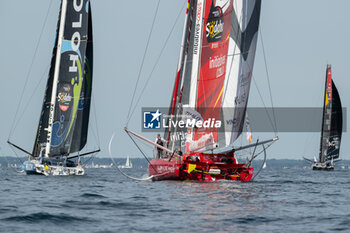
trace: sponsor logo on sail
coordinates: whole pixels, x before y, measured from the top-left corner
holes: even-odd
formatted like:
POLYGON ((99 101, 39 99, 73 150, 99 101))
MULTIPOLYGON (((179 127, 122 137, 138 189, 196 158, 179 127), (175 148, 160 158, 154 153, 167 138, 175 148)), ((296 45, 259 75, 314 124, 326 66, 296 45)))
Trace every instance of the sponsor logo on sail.
POLYGON ((50 106, 49 117, 49 121, 48 128, 45 128, 45 129, 47 132, 47 143, 50 144, 51 140, 51 130, 48 129, 51 127, 52 127, 53 115, 54 108, 54 104, 51 103, 50 106))
POLYGON ((198 53, 199 43, 201 27, 202 9, 202 2, 199 2, 197 5, 197 10, 196 23, 194 39, 193 52, 196 56, 198 53))
POLYGON ((209 15, 206 26, 206 35, 208 43, 211 43, 216 42, 222 39, 222 36, 224 28, 224 24, 222 10, 222 9, 218 6, 211 10, 211 11, 209 14, 209 15))
MULTIPOLYGON (((70 17, 74 17, 74 21, 72 22, 71 26, 74 32, 70 39, 70 51, 75 52, 74 54, 69 54, 69 60, 72 64, 68 67, 68 71, 76 73, 78 72, 78 66, 77 62, 80 60, 79 56, 80 52, 79 52, 81 41, 81 36, 78 30, 82 28, 83 18, 82 10, 84 5, 84 0, 74 0, 69 2, 69 4, 72 4, 74 11, 78 14, 71 14, 68 18, 67 16, 67 21, 71 19, 70 17)), ((69 85, 65 85, 55 93, 53 93, 58 102, 59 108, 63 111, 67 111, 69 108, 69 104, 72 99, 74 100, 71 95, 71 89, 67 90, 69 85)), ((54 117, 55 113, 54 114, 55 108, 55 103, 51 103, 49 113, 49 121, 48 128, 44 128, 47 130, 47 144, 51 144, 53 134, 52 129, 54 117)), ((67 40, 63 40, 63 37, 68 30, 64 30, 64 35, 59 35, 62 41, 61 48, 60 52, 64 53, 64 45, 67 40)), ((61 22, 60 28, 61 30, 62 24, 67 22, 61 22)), ((49 150, 45 152, 48 154, 51 151, 49 150)), ((55 69, 59 69, 59 67, 55 67, 55 69)))
POLYGON ((223 56, 218 56, 210 57, 209 62, 209 68, 211 69, 220 67, 224 65, 226 61, 226 57, 225 55, 223 56))
POLYGON ((70 103, 72 99, 72 97, 70 93, 71 88, 70 85, 66 84, 68 85, 64 85, 61 90, 58 94, 58 98, 59 108, 63 111, 65 112, 66 111, 69 109, 70 103))
POLYGON ((198 54, 199 40, 200 28, 200 24, 196 24, 195 32, 194 45, 193 52, 196 56, 198 54))
MULTIPOLYGON (((79 31, 75 31, 72 35, 71 40, 71 44, 72 50, 76 52, 78 50, 79 50, 81 42, 81 36, 79 31)), ((70 60, 72 63, 72 64, 69 68, 69 72, 78 72, 77 63, 78 58, 79 60, 79 56, 76 54, 70 54, 70 60)), ((79 4, 77 3, 78 1, 76 0, 73 1, 73 6, 74 10, 78 13, 82 11, 84 1, 82 0, 79 1, 79 4)), ((77 16, 79 16, 79 20, 75 22, 72 22, 72 28, 74 29, 78 29, 82 28, 82 13, 81 13, 77 16)))
POLYGON ((218 56, 210 57, 209 60, 209 69, 216 69, 216 77, 219 77, 225 74, 225 67, 226 61, 226 57, 225 55, 223 56, 218 56))

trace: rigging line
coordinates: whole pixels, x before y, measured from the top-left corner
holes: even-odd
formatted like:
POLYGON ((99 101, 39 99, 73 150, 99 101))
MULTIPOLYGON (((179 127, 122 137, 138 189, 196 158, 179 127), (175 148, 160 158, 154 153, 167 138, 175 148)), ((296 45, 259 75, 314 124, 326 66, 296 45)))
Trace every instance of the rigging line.
POLYGON ((153 19, 150 32, 148 38, 145 50, 143 56, 137 79, 136 83, 129 108, 128 112, 126 125, 128 125, 129 122, 131 117, 130 114, 132 108, 136 93, 137 89, 140 79, 142 70, 143 70, 145 58, 146 57, 152 35, 153 29, 154 29, 155 21, 157 17, 160 3, 160 0, 158 0, 158 1, 155 13, 153 19))
POLYGON ((114 166, 120 173, 126 177, 131 179, 133 180, 144 181, 152 179, 155 176, 149 176, 148 178, 142 179, 135 178, 130 176, 123 172, 121 168, 119 168, 119 167, 115 161, 112 155, 111 146, 113 140, 115 135, 115 134, 114 132, 111 138, 109 143, 108 148, 110 159, 111 159, 113 164, 114 164, 114 166))
MULTIPOLYGON (((90 131, 89 129, 89 135, 91 131, 92 136, 93 135, 95 142, 98 140, 97 137, 98 139, 97 134, 96 132, 95 134, 95 130, 92 126, 92 124, 93 123, 89 122, 89 127, 90 131)), ((98 146, 97 144, 98 148, 100 148, 99 144, 98 146)), ((98 145, 98 142, 97 143, 98 145)))
POLYGON ((97 141, 98 145, 99 149, 100 148, 100 144, 101 146, 100 141, 99 130, 97 129, 99 129, 97 121, 97 113, 96 113, 97 111, 95 101, 95 96, 93 92, 92 94, 92 98, 93 96, 92 100, 94 111, 93 110, 94 114, 96 129, 98 143, 97 141))
MULTIPOLYGON (((262 95, 255 79, 254 75, 252 73, 251 78, 253 81, 260 97, 260 99, 264 107, 266 113, 271 125, 273 130, 274 130, 274 131, 276 135, 277 130, 274 128, 275 126, 273 123, 269 113, 268 112, 266 105, 263 99, 262 95)), ((252 70, 252 69, 249 65, 248 63, 248 65, 250 70, 252 70)))
POLYGON ((155 70, 156 66, 157 66, 162 55, 169 40, 171 36, 180 17, 184 7, 183 5, 180 10, 178 15, 172 28, 170 31, 166 40, 157 59, 156 60, 155 64, 152 69, 152 70, 148 77, 144 86, 136 103, 130 115, 129 121, 131 117, 134 113, 136 109, 137 105, 138 105, 145 90, 149 82, 152 77, 153 73, 155 70))
POLYGON ((83 161, 83 166, 87 167, 86 166, 86 165, 89 161, 94 159, 96 154, 98 153, 93 153, 90 157, 83 161))
POLYGON ((273 127, 275 127, 272 121, 270 114, 269 114, 265 103, 262 97, 261 93, 254 77, 253 75, 252 77, 253 81, 257 90, 263 105, 265 110, 270 123, 275 133, 276 131, 277 130, 273 127))
POLYGON ((253 176, 252 181, 257 177, 262 170, 266 162, 267 155, 266 153, 266 149, 263 144, 264 158, 263 162, 261 166, 261 167, 257 173, 253 176))
MULTIPOLYGON (((266 150, 270 147, 276 142, 274 141, 272 142, 271 143, 266 145, 265 150, 266 150)), ((254 156, 254 159, 258 157, 260 154, 264 152, 264 150, 262 150, 254 156)))
POLYGON ((277 134, 277 125, 275 113, 273 101, 272 95, 272 91, 270 82, 270 78, 268 69, 266 55, 264 45, 262 34, 262 31, 261 26, 259 31, 260 33, 260 39, 262 47, 263 55, 264 59, 265 67, 267 78, 269 90, 271 104, 272 108, 272 112, 275 126, 275 134, 277 134))
POLYGON ((129 133, 128 131, 127 133, 128 135, 134 143, 138 149, 142 154, 144 157, 148 162, 149 165, 150 163, 150 165, 155 172, 158 173, 157 171, 150 162, 148 158, 144 153, 142 150, 133 138, 129 133))
MULTIPOLYGON (((266 112, 267 116, 269 120, 273 130, 274 130, 275 135, 277 135, 277 130, 275 129, 275 125, 273 123, 269 113, 268 112, 266 105, 264 101, 261 93, 256 81, 253 74, 252 76, 251 74, 251 79, 253 79, 253 81, 260 97, 260 99, 263 105, 266 112)), ((248 68, 251 70, 253 70, 252 67, 249 66, 249 64, 248 64, 248 68)))
MULTIPOLYGON (((23 172, 22 171, 18 171, 15 167, 12 167, 10 162, 3 152, 1 146, 0 149, 0 153, 4 159, 5 159, 8 164, 8 166, 9 166, 14 170, 19 173, 23 172)), ((23 164, 23 163, 19 157, 18 157, 16 153, 13 149, 14 148, 11 148, 15 154, 18 160, 23 164)))
POLYGON ((11 149, 19 161, 23 164, 23 162, 18 155, 15 149, 11 146, 10 147, 11 149))
POLYGON ((149 149, 152 149, 152 151, 155 147, 149 143, 142 140, 138 138, 136 138, 135 142, 137 139, 138 142, 149 149))
POLYGON ((38 41, 36 45, 35 51, 30 65, 22 91, 20 98, 20 99, 12 124, 9 136, 9 138, 11 137, 14 131, 14 127, 16 120, 20 107, 22 104, 23 97, 24 95, 24 91, 28 83, 31 72, 34 64, 35 58, 37 54, 38 50, 41 40, 47 21, 51 7, 53 0, 51 0, 48 7, 44 22, 43 26, 42 26, 38 41))
POLYGON ((19 123, 24 116, 24 114, 30 105, 30 101, 31 102, 39 87, 47 72, 50 65, 48 65, 45 70, 41 78, 34 89, 33 93, 32 94, 28 100, 25 106, 24 110, 23 110, 21 115, 13 126, 13 128, 10 134, 8 139, 10 139, 18 126, 19 123))

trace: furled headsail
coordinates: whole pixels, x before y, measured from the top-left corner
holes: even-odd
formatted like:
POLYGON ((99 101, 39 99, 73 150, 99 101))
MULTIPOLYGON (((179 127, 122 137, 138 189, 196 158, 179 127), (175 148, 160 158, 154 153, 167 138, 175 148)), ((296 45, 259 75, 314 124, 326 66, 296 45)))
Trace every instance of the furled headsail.
MULTIPOLYGON (((253 68, 258 34, 261 0, 189 0, 186 17, 179 63, 169 113, 174 116, 184 115, 185 109, 189 109, 204 120, 221 120, 224 130, 203 128, 197 128, 187 134, 187 141, 203 141, 198 144, 206 144, 205 149, 226 146, 233 143, 240 135, 243 130, 253 68)), ((177 128, 169 128, 165 133, 165 138, 169 139, 169 147, 185 147, 184 138, 176 136, 177 128)), ((190 151, 197 149, 193 147, 190 151)))
POLYGON ((319 156, 320 162, 324 162, 329 161, 333 159, 338 159, 339 155, 342 131, 342 108, 340 99, 338 91, 332 79, 332 75, 331 66, 328 64, 326 72, 325 93, 323 111, 322 130, 321 135, 320 152, 319 156))
POLYGON ((87 139, 92 86, 93 48, 92 33, 91 9, 89 0, 62 0, 57 29, 57 35, 53 52, 48 80, 40 119, 33 151, 33 157, 39 156, 42 149, 45 156, 66 156, 72 153, 79 151, 85 146, 87 139))

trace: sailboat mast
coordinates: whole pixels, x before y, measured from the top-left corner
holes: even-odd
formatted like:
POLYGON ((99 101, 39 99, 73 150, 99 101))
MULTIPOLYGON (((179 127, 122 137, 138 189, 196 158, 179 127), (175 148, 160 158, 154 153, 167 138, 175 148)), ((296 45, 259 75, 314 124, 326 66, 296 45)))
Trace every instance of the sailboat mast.
POLYGON ((178 89, 180 77, 180 75, 182 67, 182 63, 185 47, 185 43, 187 35, 186 36, 187 29, 187 25, 189 13, 190 4, 190 0, 188 0, 187 10, 186 11, 186 15, 185 19, 183 32, 182 37, 180 53, 178 63, 177 73, 174 88, 174 93, 172 101, 172 105, 171 114, 173 115, 175 110, 177 99, 178 93, 178 89))
MULTIPOLYGON (((195 17, 195 23, 194 40, 192 60, 192 67, 191 76, 189 96, 189 102, 188 104, 190 108, 195 109, 196 109, 196 100, 198 89, 198 76, 200 69, 200 65, 202 42, 202 33, 204 21, 203 20, 205 12, 205 0, 198 0, 197 3, 197 13, 195 17)), ((188 130, 186 137, 186 141, 190 141, 193 139, 194 135, 194 130, 190 130, 189 132, 188 130)))
POLYGON ((197 13, 196 17, 195 24, 194 40, 193 56, 192 61, 192 70, 191 77, 192 77, 190 86, 191 86, 189 98, 189 107, 195 109, 196 107, 197 85, 198 87, 198 75, 200 67, 201 50, 202 42, 203 19, 204 13, 205 4, 205 0, 198 0, 197 3, 197 13))
POLYGON ((327 93, 327 85, 328 73, 331 68, 331 65, 328 64, 327 66, 326 73, 325 83, 324 100, 323 106, 322 119, 322 125, 321 132, 320 145, 319 160, 320 162, 324 162, 324 157, 322 155, 323 144, 324 140, 323 141, 324 131, 324 122, 325 118, 326 102, 326 98, 328 98, 327 93))
POLYGON ((61 51, 63 40, 63 36, 65 24, 67 7, 67 0, 62 0, 62 5, 59 30, 57 47, 56 54, 56 58, 55 65, 53 82, 52 89, 52 93, 51 97, 49 115, 49 119, 47 131, 47 139, 45 153, 44 157, 48 157, 50 152, 51 146, 52 132, 52 128, 54 119, 55 107, 57 92, 57 86, 59 75, 59 70, 61 58, 61 51))
MULTIPOLYGON (((186 15, 183 29, 183 33, 182 37, 180 53, 178 63, 177 73, 174 88, 172 101, 171 108, 171 116, 173 116, 175 111, 177 101, 181 101, 179 100, 178 99, 178 93, 181 71, 184 73, 183 71, 184 71, 183 67, 185 64, 183 61, 185 56, 184 56, 187 45, 186 44, 186 39, 188 35, 187 34, 189 29, 188 28, 189 17, 190 17, 191 0, 188 0, 186 12, 186 15)), ((167 148, 169 145, 171 131, 169 129, 167 141, 167 148)), ((174 142, 171 149, 174 150, 175 144, 174 142)), ((174 134, 176 138, 176 127, 174 134)))

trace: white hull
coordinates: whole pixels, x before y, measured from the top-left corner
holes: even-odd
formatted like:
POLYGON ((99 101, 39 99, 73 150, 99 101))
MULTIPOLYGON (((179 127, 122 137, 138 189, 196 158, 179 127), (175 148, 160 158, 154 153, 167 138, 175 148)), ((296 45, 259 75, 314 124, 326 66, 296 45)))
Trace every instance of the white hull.
POLYGON ((42 164, 41 165, 39 161, 31 160, 33 161, 26 161, 24 165, 23 166, 23 170, 28 174, 36 174, 48 176, 50 175, 57 176, 67 176, 76 175, 81 176, 85 174, 84 168, 80 165, 76 167, 69 167, 52 165, 48 165, 42 164))
POLYGON ((125 165, 119 165, 118 168, 132 168, 132 164, 130 160, 129 155, 126 160, 126 161, 125 165))
POLYGON ((132 166, 120 165, 119 164, 118 168, 132 168, 132 166))
POLYGON ((312 169, 315 170, 334 170, 334 166, 333 164, 329 164, 318 162, 316 162, 312 164, 312 169))

